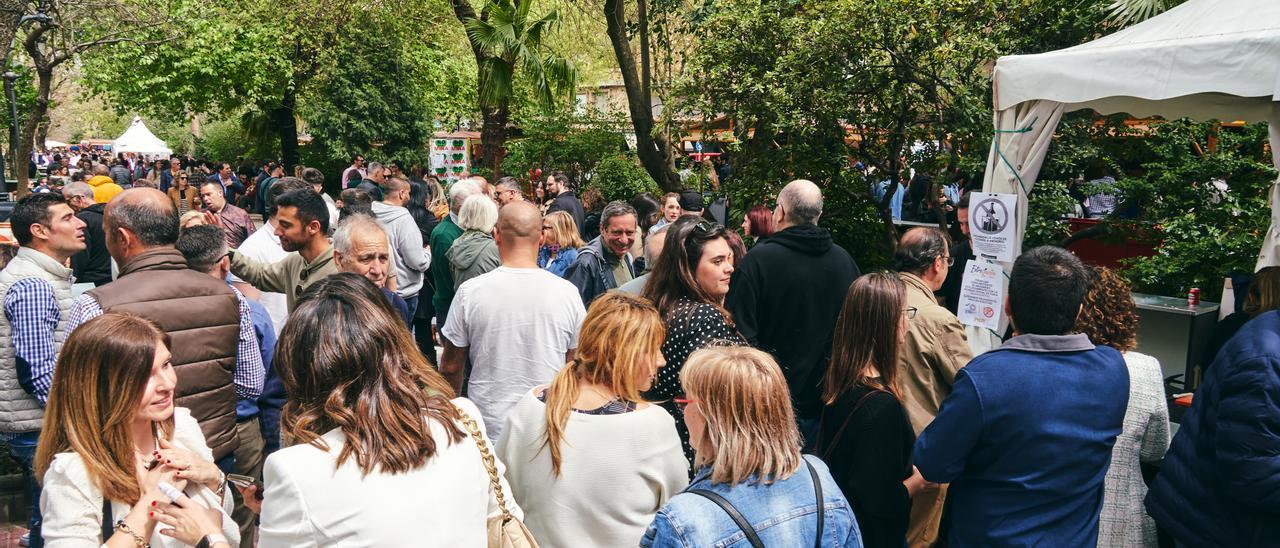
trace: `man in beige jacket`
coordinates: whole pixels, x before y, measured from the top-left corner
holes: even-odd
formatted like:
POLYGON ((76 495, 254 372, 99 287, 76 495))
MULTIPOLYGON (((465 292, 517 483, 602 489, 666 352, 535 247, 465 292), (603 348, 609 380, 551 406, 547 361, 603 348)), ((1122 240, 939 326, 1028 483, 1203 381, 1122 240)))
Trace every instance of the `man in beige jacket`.
MULTIPOLYGON (((895 255, 895 266, 907 289, 907 306, 916 310, 909 321, 905 340, 899 355, 901 385, 909 418, 917 435, 935 418, 942 402, 950 393, 956 374, 972 357, 966 338, 964 327, 950 311, 938 304, 934 294, 943 284, 953 260, 949 254, 949 243, 946 234, 936 228, 914 228, 903 234, 895 255)), ((936 541, 946 493, 946 485, 931 485, 913 497, 911 516, 907 539, 910 547, 930 546, 936 541)))

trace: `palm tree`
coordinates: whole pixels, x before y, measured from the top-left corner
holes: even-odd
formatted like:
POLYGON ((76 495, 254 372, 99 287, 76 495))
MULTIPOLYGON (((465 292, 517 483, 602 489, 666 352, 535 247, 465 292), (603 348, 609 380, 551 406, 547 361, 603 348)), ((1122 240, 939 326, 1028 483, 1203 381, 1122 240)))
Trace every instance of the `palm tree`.
POLYGON ((558 97, 572 92, 577 73, 569 61, 549 50, 544 44, 547 34, 561 21, 555 9, 540 18, 532 19, 530 13, 533 0, 489 0, 478 17, 467 0, 452 0, 455 15, 463 24, 477 62, 478 78, 478 100, 483 120, 481 135, 483 150, 482 164, 493 170, 494 177, 500 176, 512 98, 517 94, 515 82, 518 71, 531 81, 536 98, 541 106, 549 109, 558 97))

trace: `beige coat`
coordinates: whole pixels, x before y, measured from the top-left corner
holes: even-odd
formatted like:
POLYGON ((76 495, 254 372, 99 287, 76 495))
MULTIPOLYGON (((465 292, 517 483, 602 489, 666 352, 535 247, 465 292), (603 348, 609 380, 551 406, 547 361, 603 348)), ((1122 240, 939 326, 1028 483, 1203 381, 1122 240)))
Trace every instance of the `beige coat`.
POLYGON ((909 273, 899 273, 907 289, 907 306, 917 308, 915 318, 908 320, 905 340, 899 354, 899 372, 901 385, 904 390, 906 409, 917 435, 936 417, 942 402, 951 392, 956 374, 972 357, 963 326, 954 315, 938 303, 932 292, 921 278, 909 273))

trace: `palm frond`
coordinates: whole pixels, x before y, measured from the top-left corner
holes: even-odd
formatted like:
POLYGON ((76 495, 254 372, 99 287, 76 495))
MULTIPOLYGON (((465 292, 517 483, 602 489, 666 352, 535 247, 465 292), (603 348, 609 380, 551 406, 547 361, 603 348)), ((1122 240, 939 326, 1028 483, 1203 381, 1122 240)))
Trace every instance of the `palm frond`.
POLYGON ((1146 20, 1162 12, 1169 7, 1169 0, 1113 0, 1108 9, 1110 19, 1126 26, 1146 20))
POLYGON ((482 107, 498 107, 510 98, 514 90, 514 68, 512 64, 498 59, 487 59, 482 64, 478 72, 479 80, 478 101, 482 107))

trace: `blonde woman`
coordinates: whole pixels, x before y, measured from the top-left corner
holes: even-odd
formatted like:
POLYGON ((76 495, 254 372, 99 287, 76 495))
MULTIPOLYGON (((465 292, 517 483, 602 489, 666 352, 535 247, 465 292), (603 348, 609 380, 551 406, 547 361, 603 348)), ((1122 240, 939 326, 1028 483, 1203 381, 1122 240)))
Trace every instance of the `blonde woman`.
POLYGON ((696 453, 696 473, 687 490, 669 500, 657 514, 641 540, 640 546, 728 546, 746 539, 751 546, 862 546, 861 534, 849 504, 823 462, 813 457, 802 457, 800 435, 797 428, 789 388, 780 368, 768 354, 749 347, 714 347, 697 351, 687 360, 682 375, 684 416, 696 453), (816 512, 820 498, 822 512, 816 512))
POLYGON ((105 546, 114 548, 191 546, 206 540, 205 546, 226 548, 239 545, 239 528, 229 515, 232 499, 197 423, 188 410, 174 406, 177 379, 170 361, 169 338, 154 322, 131 314, 107 313, 90 320, 71 333, 59 355, 35 461, 36 474, 43 479, 42 511, 44 543, 49 546, 105 546), (175 501, 163 492, 164 483, 182 491, 175 501))
POLYGON ((499 456, 508 466, 507 477, 525 512, 527 526, 543 547, 635 545, 659 507, 688 484, 688 473, 672 418, 663 408, 644 402, 639 393, 649 387, 663 362, 660 347, 665 333, 656 309, 643 298, 612 291, 594 301, 583 323, 575 359, 562 369, 550 384, 533 388, 512 410, 498 445, 499 456))
POLYGON ((586 245, 580 236, 579 230, 572 216, 566 212, 560 211, 546 215, 542 222, 542 231, 544 242, 539 251, 538 260, 538 266, 562 278, 565 271, 575 260, 578 254, 578 249, 586 245))

